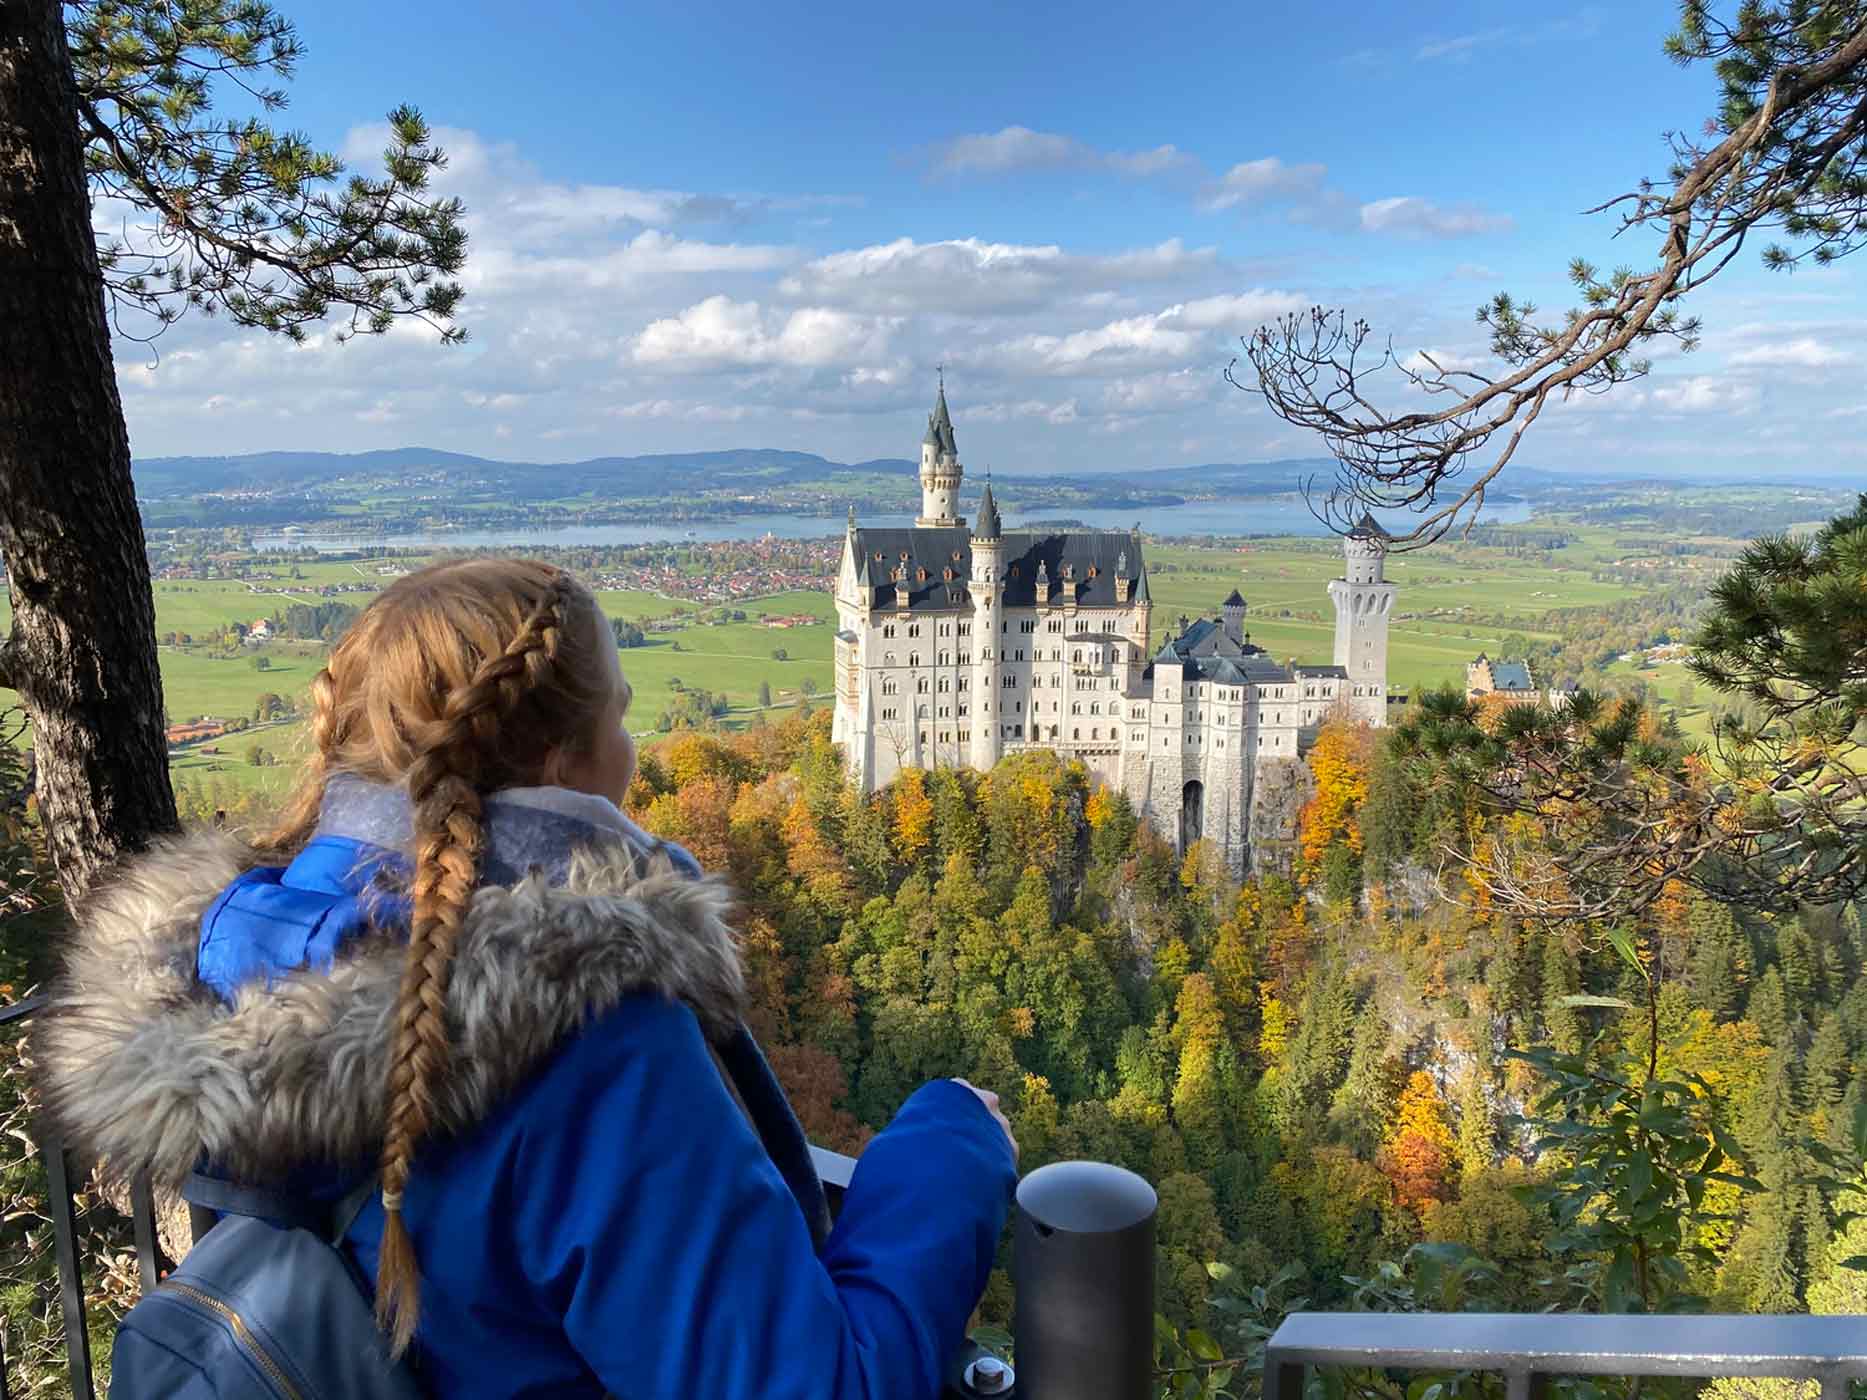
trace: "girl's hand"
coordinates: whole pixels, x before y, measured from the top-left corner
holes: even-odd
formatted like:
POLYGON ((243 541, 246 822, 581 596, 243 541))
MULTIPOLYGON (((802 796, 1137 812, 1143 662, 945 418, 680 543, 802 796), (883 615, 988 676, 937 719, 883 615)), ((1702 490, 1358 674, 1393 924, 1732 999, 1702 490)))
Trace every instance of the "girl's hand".
POLYGON ((999 1097, 996 1093, 978 1088, 966 1080, 957 1078, 953 1081, 966 1088, 976 1096, 1003 1130, 1012 1150, 1015 1164, 1019 1154, 1019 1147, 1009 1122, 1001 1110, 999 1097))

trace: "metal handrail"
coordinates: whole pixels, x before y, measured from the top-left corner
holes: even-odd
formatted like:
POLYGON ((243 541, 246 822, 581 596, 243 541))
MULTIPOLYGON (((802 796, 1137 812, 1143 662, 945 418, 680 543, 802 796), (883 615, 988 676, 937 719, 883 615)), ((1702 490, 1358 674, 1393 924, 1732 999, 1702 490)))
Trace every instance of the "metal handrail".
MULTIPOLYGON (((1059 1163, 1033 1171, 1018 1188, 1020 1212, 1014 1273, 1020 1284, 1018 1330, 1028 1343, 1034 1373, 1030 1400, 1092 1396, 1142 1400, 1153 1309, 1154 1196, 1151 1189, 1127 1172, 1095 1163, 1059 1163), (1135 1381, 1097 1372, 1097 1356, 1119 1354, 1134 1362, 1135 1381)), ((47 1175, 71 1390, 74 1400, 96 1400, 78 1234, 76 1195, 85 1167, 48 1131, 36 1139, 47 1175)), ((1014 1396, 1012 1372, 986 1348, 970 1340, 950 1362, 944 1394, 949 1397, 1014 1396)), ((150 1291, 173 1266, 160 1247, 153 1192, 146 1176, 137 1178, 129 1194, 141 1286, 150 1291)), ((856 1159, 811 1144, 811 1156, 833 1213, 838 1212, 855 1173, 856 1159)), ((0 1026, 24 1022, 46 1005, 44 996, 0 1009, 0 1026)), ((196 1237, 213 1222, 190 1211, 196 1237)), ((0 1356, 0 1400, 7 1398, 4 1356, 0 1356)))
POLYGON ((1303 1400, 1305 1367, 1494 1372, 1504 1375, 1508 1400, 1540 1400, 1551 1376, 1586 1375, 1713 1377, 1766 1377, 1819 1381, 1823 1400, 1847 1400, 1853 1380, 1867 1380, 1867 1339, 1858 1316, 1700 1315, 1296 1313, 1286 1318, 1267 1345, 1264 1361, 1264 1400, 1303 1400))

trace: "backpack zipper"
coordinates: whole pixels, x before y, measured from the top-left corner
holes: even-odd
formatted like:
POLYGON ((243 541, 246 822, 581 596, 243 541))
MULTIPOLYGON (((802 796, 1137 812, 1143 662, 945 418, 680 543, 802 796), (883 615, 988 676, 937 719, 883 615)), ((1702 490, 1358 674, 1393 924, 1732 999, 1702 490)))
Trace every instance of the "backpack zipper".
POLYGON ((228 1324, 237 1342, 249 1352, 287 1400, 302 1400, 300 1393, 280 1366, 236 1311, 220 1300, 187 1284, 171 1280, 160 1285, 213 1312, 228 1324))

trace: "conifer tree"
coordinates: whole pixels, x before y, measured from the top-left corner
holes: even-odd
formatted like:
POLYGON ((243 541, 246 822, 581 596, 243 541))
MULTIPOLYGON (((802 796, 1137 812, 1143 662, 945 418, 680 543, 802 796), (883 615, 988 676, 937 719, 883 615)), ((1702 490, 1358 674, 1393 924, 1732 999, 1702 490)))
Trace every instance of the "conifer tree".
POLYGON ((38 792, 65 894, 74 900, 101 868, 177 822, 167 770, 149 576, 109 338, 108 310, 146 313, 158 329, 189 308, 302 340, 310 327, 337 316, 337 335, 383 331, 404 317, 427 322, 442 340, 462 338, 455 320, 466 241, 459 202, 432 197, 428 182, 445 160, 412 107, 393 112, 383 175, 342 180, 339 162, 269 125, 300 49, 290 24, 264 1, 18 0, 0 7, 0 551, 12 581, 13 628, 0 649, 0 685, 17 690, 33 722, 38 792), (125 204, 150 227, 99 242, 89 212, 94 194, 125 204), (237 84, 261 115, 227 120, 214 111, 217 84, 237 84))

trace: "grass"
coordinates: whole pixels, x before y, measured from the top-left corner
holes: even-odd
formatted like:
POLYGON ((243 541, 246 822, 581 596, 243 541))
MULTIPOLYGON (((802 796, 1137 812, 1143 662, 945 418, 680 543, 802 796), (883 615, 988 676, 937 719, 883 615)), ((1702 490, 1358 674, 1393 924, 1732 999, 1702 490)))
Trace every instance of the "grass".
MULTIPOLYGON (((1481 650, 1498 655, 1508 634, 1549 637, 1540 625, 1551 608, 1604 605, 1626 597, 1626 587, 1588 576, 1648 542, 1630 528, 1562 527, 1572 543, 1549 556, 1522 558, 1500 549, 1453 544, 1390 558, 1386 573, 1401 589, 1390 631, 1390 684, 1398 691, 1463 680, 1465 664, 1481 650)), ((750 617, 807 613, 821 621, 784 630, 747 622, 702 623, 697 616, 715 608, 640 591, 610 591, 598 595, 605 614, 638 622, 681 618, 680 630, 650 632, 648 645, 623 652, 623 667, 635 691, 632 728, 645 735, 676 695, 674 682, 726 695, 729 726, 750 721, 763 682, 779 707, 794 704, 807 680, 823 695, 831 689, 834 606, 827 593, 795 592, 734 604, 750 617)), ((1222 549, 1156 540, 1147 546, 1156 638, 1177 626, 1178 616, 1212 615, 1234 586, 1246 597, 1251 638, 1279 659, 1323 664, 1333 659, 1334 621, 1326 583, 1341 573, 1341 551, 1334 541, 1271 538, 1222 549)), ((394 561, 330 561, 272 567, 287 578, 251 581, 168 581, 155 584, 157 632, 207 635, 233 621, 276 615, 289 603, 326 601, 314 592, 288 593, 286 589, 366 585, 335 599, 361 607, 389 580, 382 567, 420 563, 412 557, 394 561)), ((276 643, 262 649, 270 669, 256 671, 250 651, 228 659, 199 646, 163 646, 159 656, 172 718, 250 716, 261 693, 300 696, 322 663, 324 647, 310 643, 276 643)), ((185 750, 172 761, 177 778, 273 791, 288 781, 304 743, 303 725, 285 725, 222 739, 218 756, 185 750), (246 758, 256 744, 286 760, 280 768, 253 767, 246 758)), ((1683 669, 1664 665, 1646 673, 1667 702, 1678 695, 1683 669)), ((1704 729, 1703 697, 1680 716, 1688 731, 1704 729)), ((0 626, 11 620, 0 595, 0 626)), ((1673 542, 1654 533, 1652 545, 1673 542)))

